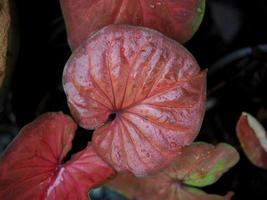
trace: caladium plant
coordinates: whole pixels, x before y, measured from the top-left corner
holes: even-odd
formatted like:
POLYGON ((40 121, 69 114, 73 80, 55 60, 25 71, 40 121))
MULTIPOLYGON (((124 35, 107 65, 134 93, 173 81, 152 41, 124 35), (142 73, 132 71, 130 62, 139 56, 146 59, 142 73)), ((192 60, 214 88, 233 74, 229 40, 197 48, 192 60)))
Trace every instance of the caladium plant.
POLYGON ((72 147, 71 143, 77 126, 71 118, 61 113, 46 113, 22 129, 19 134, 0 159, 0 199, 47 199, 51 200, 62 199, 72 200, 88 199, 88 190, 102 184, 115 175, 115 170, 122 172, 110 185, 118 189, 131 199, 202 200, 229 200, 234 194, 230 192, 223 196, 207 194, 196 188, 209 185, 218 180, 220 176, 235 164, 239 158, 238 154, 230 145, 222 144, 215 146, 204 143, 196 143, 190 146, 198 133, 204 116, 206 92, 206 70, 201 70, 193 56, 180 44, 190 39, 198 28, 204 14, 205 0, 148 0, 75 0, 60 0, 66 22, 69 44, 74 51, 65 67, 63 75, 63 85, 72 115, 82 128, 95 129, 92 141, 85 149, 74 155, 67 161, 63 160, 72 147), (153 176, 142 178, 135 177, 153 174, 153 176), (177 40, 175 41, 166 37, 162 33, 177 40))
POLYGON ((243 149, 246 155, 253 164, 261 168, 267 169, 267 134, 265 129, 264 128, 256 118, 251 115, 247 113, 243 112, 238 121, 236 128, 237 135, 243 149))
POLYGON ((105 182, 107 179, 115 174, 114 170, 98 157, 90 144, 82 151, 76 154, 68 161, 64 164, 63 159, 70 150, 72 145, 71 142, 75 134, 76 125, 72 119, 62 113, 48 113, 41 116, 37 119, 23 128, 17 137, 9 146, 0 161, 0 199, 15 200, 47 199, 52 200, 64 199, 69 200, 83 200, 88 199, 88 190, 105 182))
POLYGON ((88 129, 95 129, 92 144, 99 155, 119 172, 127 170, 138 176, 142 176, 156 172, 165 167, 178 156, 182 147, 191 144, 198 133, 203 119, 206 88, 206 71, 201 71, 195 59, 183 46, 159 33, 150 29, 125 25, 111 25, 92 35, 80 48, 75 51, 65 66, 63 77, 63 84, 71 112, 81 127, 88 129))
POLYGON ((159 31, 163 33, 167 36, 171 37, 182 43, 185 42, 191 38, 198 28, 203 18, 205 7, 205 0, 175 0, 177 1, 169 0, 74 0, 60 0, 61 5, 65 20, 67 29, 69 44, 73 50, 86 41, 89 35, 94 32, 107 25, 114 24, 125 24, 142 26, 151 28, 159 31))
POLYGON ((214 183, 227 171, 237 163, 239 159, 239 154, 234 148, 227 144, 221 143, 215 146, 206 143, 198 142, 184 148, 182 154, 168 167, 161 172, 153 176, 144 178, 139 178, 135 177, 129 173, 119 173, 116 178, 109 182, 108 186, 120 192, 128 197, 129 199, 144 200, 148 199, 153 200, 199 200, 230 200, 233 194, 231 191, 225 196, 213 195, 207 194, 194 187, 203 187, 214 183))

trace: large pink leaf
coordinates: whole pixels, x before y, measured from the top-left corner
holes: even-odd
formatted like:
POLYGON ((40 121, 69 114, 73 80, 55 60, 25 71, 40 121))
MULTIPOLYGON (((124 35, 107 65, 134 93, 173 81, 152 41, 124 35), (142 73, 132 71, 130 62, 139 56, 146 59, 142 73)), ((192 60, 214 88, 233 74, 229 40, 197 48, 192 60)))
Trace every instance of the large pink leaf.
POLYGON ((91 33, 94 32, 107 25, 114 24, 124 24, 145 26, 159 31, 170 37, 177 39, 180 42, 185 42, 191 38, 198 28, 203 18, 205 7, 205 0, 175 0, 177 1, 169 0, 74 0, 60 0, 67 28, 69 42, 72 49, 75 49, 86 40, 91 33))
POLYGON ((71 147, 71 142, 75 133, 76 125, 72 119, 61 113, 48 113, 43 115, 22 129, 19 134, 6 151, 0 161, 0 199, 15 200, 45 199, 54 200, 62 199, 67 200, 83 200, 88 199, 88 192, 90 188, 95 187, 107 180, 114 172, 108 165, 97 156, 90 145, 84 150, 78 153, 65 163, 61 162, 71 147))
POLYGON ((229 145, 222 143, 215 146, 204 143, 196 143, 184 148, 181 155, 168 167, 161 172, 151 177, 138 178, 128 173, 119 173, 116 178, 109 182, 108 186, 120 192, 130 199, 143 200, 189 200, 230 200, 233 194, 231 191, 225 196, 213 195, 204 193, 203 191, 191 186, 196 186, 201 187, 212 184, 216 181, 227 171, 237 163, 239 156, 235 149, 229 145))
POLYGON ((71 112, 81 126, 88 129, 96 129, 93 138, 93 146, 101 157, 119 171, 128 170, 139 176, 158 171, 171 162, 179 154, 182 147, 190 144, 198 133, 203 119, 206 85, 206 71, 201 71, 193 56, 181 45, 157 32, 147 28, 119 25, 111 25, 91 36, 87 42, 72 55, 65 67, 63 78, 64 89, 66 93, 71 112), (109 120, 110 116, 116 117, 113 121, 109 120))
POLYGON ((266 131, 260 123, 251 115, 247 113, 242 113, 237 124, 236 129, 237 135, 243 149, 245 153, 251 162, 255 165, 262 168, 267 169, 267 135, 266 131))

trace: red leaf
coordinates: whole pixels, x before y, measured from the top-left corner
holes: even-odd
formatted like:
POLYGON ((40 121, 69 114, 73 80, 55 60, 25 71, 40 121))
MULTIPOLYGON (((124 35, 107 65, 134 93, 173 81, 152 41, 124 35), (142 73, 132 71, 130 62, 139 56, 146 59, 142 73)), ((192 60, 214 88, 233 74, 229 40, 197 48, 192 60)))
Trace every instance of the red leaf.
POLYGON ((82 127, 89 129, 96 128, 93 138, 93 144, 98 154, 118 171, 128 170, 139 176, 155 172, 163 168, 168 164, 179 154, 182 147, 191 143, 197 135, 201 125, 204 112, 204 108, 206 84, 206 71, 201 72, 197 63, 193 57, 184 47, 155 31, 140 27, 117 25, 111 25, 94 34, 87 42, 72 55, 65 68, 63 79, 64 89, 67 95, 69 105, 73 115, 82 127), (111 122, 107 120, 112 113, 116 118, 111 122))
POLYGON ((205 0, 179 0, 175 1, 169 0, 95 0, 60 0, 66 23, 69 41, 71 48, 75 49, 87 39, 90 34, 107 25, 114 24, 123 24, 136 25, 148 27, 159 31, 170 37, 174 38, 180 42, 185 42, 191 38, 198 28, 203 18, 205 7, 205 0))
POLYGON ((61 162, 71 148, 71 142, 75 133, 76 125, 72 119, 61 113, 48 113, 43 115, 22 129, 19 134, 6 151, 0 161, 0 199, 21 200, 40 199, 59 200, 57 199, 76 200, 88 199, 87 193, 90 188, 95 187, 104 182, 109 177, 115 172, 97 156, 90 145, 84 150, 73 156, 72 159, 64 164, 61 162))
POLYGON ((243 149, 245 153, 251 162, 255 165, 262 168, 267 169, 267 136, 266 132, 262 126, 254 117, 247 113, 242 113, 237 124, 236 129, 237 135, 243 149))

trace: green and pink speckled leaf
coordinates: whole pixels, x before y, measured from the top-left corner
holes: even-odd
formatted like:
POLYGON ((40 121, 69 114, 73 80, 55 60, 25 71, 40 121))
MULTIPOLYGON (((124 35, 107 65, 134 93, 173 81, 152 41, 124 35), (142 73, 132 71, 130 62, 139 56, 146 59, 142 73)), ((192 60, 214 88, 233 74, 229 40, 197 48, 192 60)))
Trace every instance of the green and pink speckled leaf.
POLYGON ((169 169, 169 173, 175 176, 173 177, 183 181, 185 184, 193 186, 202 187, 212 184, 218 180, 222 175, 237 163, 239 159, 239 155, 235 149, 231 146, 225 143, 221 143, 215 146, 206 143, 202 143, 198 142, 184 149, 181 156, 179 156, 173 169, 173 172, 171 173, 171 169, 169 169))
POLYGON ((61 5, 67 28, 69 43, 72 49, 76 49, 80 45, 87 39, 90 34, 107 25, 114 24, 127 24, 148 27, 159 31, 168 36, 173 38, 182 43, 185 42, 191 38, 198 28, 203 18, 205 7, 205 0, 124 0, 60 0, 61 5))
POLYGON ((63 84, 72 114, 81 126, 88 129, 96 129, 92 139, 92 143, 97 153, 106 161, 118 171, 130 171, 136 175, 141 176, 156 172, 163 168, 175 159, 180 152, 182 147, 191 144, 198 133, 203 119, 206 90, 206 71, 201 71, 193 56, 183 47, 174 41, 155 31, 147 28, 122 25, 111 25, 101 30, 89 38, 87 42, 74 52, 65 67, 63 78, 63 84), (116 118, 112 121, 108 120, 112 114, 116 118))
POLYGON ((88 189, 96 187, 104 182, 115 173, 107 164, 98 157, 90 145, 82 151, 74 155, 70 160, 65 163, 61 162, 71 148, 71 143, 75 133, 76 125, 71 118, 61 113, 48 113, 41 116, 37 119, 23 128, 18 135, 5 152, 0 161, 0 199, 21 200, 29 200, 33 199, 48 200, 56 200, 60 199, 69 200, 84 200, 88 199, 88 189))
POLYGON ((266 131, 262 125, 251 115, 247 113, 242 113, 237 124, 236 129, 237 135, 243 149, 246 155, 253 164, 261 168, 267 169, 267 135, 266 131))
POLYGON ((235 149, 229 145, 222 143, 215 146, 204 143, 195 143, 183 149, 182 153, 175 162, 161 172, 151 177, 138 178, 128 173, 118 174, 116 178, 109 182, 108 186, 118 191, 131 199, 142 200, 150 199, 151 200, 159 200, 163 199, 168 200, 230 200, 233 195, 231 191, 225 196, 213 195, 204 193, 203 191, 191 186, 198 186, 200 187, 212 184, 216 181, 227 171, 237 163, 239 159, 239 155, 235 149))

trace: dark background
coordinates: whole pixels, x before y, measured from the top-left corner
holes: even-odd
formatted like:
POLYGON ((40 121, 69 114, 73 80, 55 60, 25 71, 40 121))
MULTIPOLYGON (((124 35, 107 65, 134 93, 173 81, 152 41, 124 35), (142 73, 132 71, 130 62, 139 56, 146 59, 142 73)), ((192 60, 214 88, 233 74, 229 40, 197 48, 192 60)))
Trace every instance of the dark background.
MULTIPOLYGON (((210 143, 227 142, 237 148, 241 155, 240 162, 213 185, 205 188, 206 192, 223 194, 232 189, 235 193, 234 200, 250 199, 261 200, 267 199, 267 170, 260 169, 252 165, 244 155, 237 140, 235 132, 235 125, 242 111, 249 112, 258 118, 266 128, 267 121, 267 0, 208 0, 204 20, 198 32, 186 46, 196 58, 202 68, 209 68, 208 81, 208 95, 207 110, 203 125, 198 140, 203 140, 210 143)), ((64 65, 71 53, 66 40, 66 32, 58 0, 37 1, 33 0, 24 1, 18 0, 13 0, 13 30, 16 41, 14 45, 16 49, 10 52, 16 60, 12 73, 10 73, 8 86, 4 96, 0 98, 2 102, 0 116, 0 153, 17 133, 20 128, 41 114, 48 111, 62 111, 69 113, 61 84, 61 78, 64 65)), ((83 148, 91 137, 91 133, 80 128, 75 139, 73 152, 83 148)), ((94 196, 103 196, 94 199, 111 199, 109 190, 104 189, 96 191, 94 196)))

